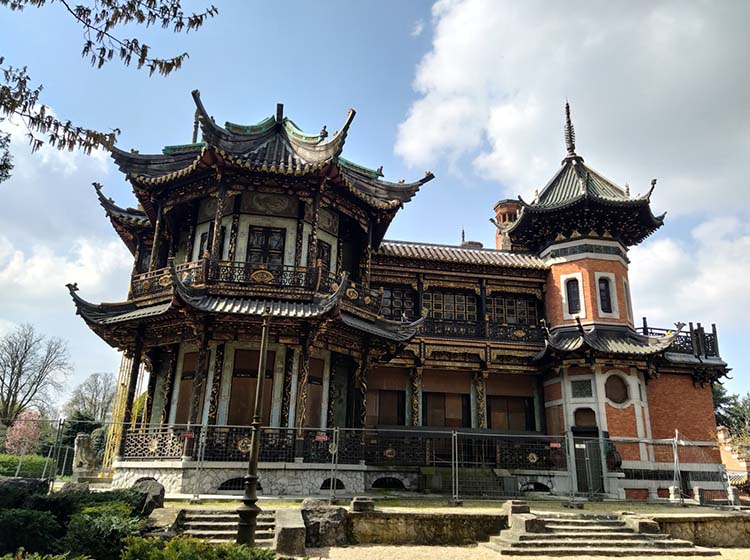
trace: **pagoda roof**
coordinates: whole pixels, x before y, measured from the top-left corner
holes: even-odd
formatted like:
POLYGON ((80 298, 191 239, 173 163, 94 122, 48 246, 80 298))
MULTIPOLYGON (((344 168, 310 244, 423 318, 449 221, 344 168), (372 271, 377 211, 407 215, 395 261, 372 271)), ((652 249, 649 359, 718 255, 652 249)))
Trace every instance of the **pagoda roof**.
POLYGON ((658 337, 644 335, 637 332, 629 326, 596 324, 588 325, 581 325, 579 320, 578 326, 566 326, 556 328, 550 331, 545 343, 545 348, 534 358, 538 360, 552 353, 566 354, 589 351, 610 355, 616 355, 636 357, 645 357, 663 353, 670 347, 680 334, 681 324, 674 333, 658 337))
POLYGON ((382 168, 373 170, 340 157, 351 124, 356 112, 350 108, 341 129, 329 136, 325 126, 318 134, 305 133, 290 119, 283 116, 283 105, 278 105, 276 115, 272 115, 253 125, 241 125, 228 122, 222 127, 208 115, 197 89, 192 93, 196 106, 196 117, 202 132, 202 142, 165 147, 161 154, 142 154, 112 148, 112 157, 119 168, 135 184, 143 188, 165 185, 215 166, 227 166, 266 173, 297 176, 319 175, 339 184, 357 198, 379 210, 394 211, 410 200, 423 185, 435 176, 427 171, 424 177, 414 182, 390 182, 382 179, 382 168))
POLYGON ((411 340, 416 334, 419 327, 427 317, 423 316, 413 322, 401 321, 395 321, 384 319, 367 320, 349 313, 345 311, 341 311, 339 318, 346 325, 357 330, 397 342, 405 342, 411 340))
POLYGON ((382 255, 423 260, 461 263, 481 265, 499 266, 515 268, 547 269, 544 260, 533 254, 484 248, 473 248, 435 244, 388 240, 384 240, 381 244, 378 254, 382 255))
POLYGON ((102 191, 103 187, 98 183, 93 183, 101 206, 103 207, 114 228, 132 254, 135 254, 137 243, 136 237, 140 233, 147 231, 151 228, 151 224, 146 214, 143 210, 131 208, 123 208, 116 205, 112 199, 105 196, 102 191))
POLYGON ((650 209, 650 198, 657 180, 652 181, 650 190, 643 196, 631 196, 628 188, 623 188, 585 164, 584 159, 575 152, 575 135, 570 118, 569 106, 566 102, 566 118, 565 135, 567 154, 558 170, 539 194, 529 203, 519 197, 521 209, 518 219, 504 230, 515 244, 538 250, 560 235, 593 231, 597 236, 617 238, 628 246, 639 243, 663 225, 665 213, 656 217, 650 209))

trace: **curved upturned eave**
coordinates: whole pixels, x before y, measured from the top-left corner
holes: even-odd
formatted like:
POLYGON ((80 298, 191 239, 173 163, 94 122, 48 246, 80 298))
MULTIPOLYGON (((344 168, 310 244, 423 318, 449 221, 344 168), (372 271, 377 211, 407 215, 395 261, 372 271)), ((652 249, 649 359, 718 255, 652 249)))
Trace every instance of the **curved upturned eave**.
POLYGON ((341 181, 352 194, 377 209, 388 210, 396 209, 411 200, 424 184, 434 179, 434 175, 431 171, 426 172, 424 177, 416 181, 408 183, 395 183, 372 177, 356 170, 347 162, 343 162, 339 160, 336 167, 341 181))
POLYGON ((136 306, 132 303, 128 302, 124 302, 100 304, 95 304, 81 298, 78 294, 78 286, 70 283, 66 285, 75 305, 78 314, 88 321, 99 324, 103 324, 102 320, 111 317, 124 313, 135 310, 136 306))
POLYGON ((245 126, 228 123, 230 128, 234 128, 237 132, 222 127, 212 120, 202 103, 199 90, 193 90, 192 95, 195 103, 202 132, 207 142, 232 155, 237 156, 250 152, 259 147, 274 135, 280 135, 303 163, 319 167, 331 162, 341 154, 349 128, 356 114, 355 109, 349 109, 342 128, 327 139, 320 135, 309 134, 302 131, 287 117, 280 123, 274 119, 268 118, 263 121, 266 125, 245 126), (249 133, 238 133, 242 129, 247 129, 249 133))
POLYGON ((97 194, 100 204, 109 218, 116 221, 126 227, 138 228, 139 229, 148 228, 151 224, 146 213, 140 210, 129 208, 126 209, 116 205, 112 199, 105 196, 102 191, 103 186, 99 183, 94 182, 93 185, 97 194))
POLYGON ((199 148, 196 144, 196 149, 186 151, 174 154, 142 154, 125 151, 115 146, 111 148, 110 154, 118 168, 122 172, 128 177, 144 177, 153 178, 173 173, 184 169, 199 160, 206 148, 202 144, 199 148))

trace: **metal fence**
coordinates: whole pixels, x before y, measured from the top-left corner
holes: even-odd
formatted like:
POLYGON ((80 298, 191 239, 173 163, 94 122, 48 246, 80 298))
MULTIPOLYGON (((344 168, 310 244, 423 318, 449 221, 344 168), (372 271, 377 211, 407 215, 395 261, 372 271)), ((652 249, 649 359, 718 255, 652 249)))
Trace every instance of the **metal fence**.
MULTIPOLYGON (((332 497, 350 491, 351 473, 365 473, 364 492, 378 488, 372 480, 385 481, 381 488, 411 490, 414 496, 447 496, 454 500, 511 498, 532 491, 600 499, 696 501, 700 503, 728 503, 734 496, 720 456, 718 442, 690 442, 678 433, 671 439, 653 440, 629 438, 581 437, 527 433, 510 434, 468 429, 400 428, 355 429, 345 428, 305 429, 267 427, 261 428, 260 455, 261 487, 272 470, 325 472, 322 485, 316 491, 332 497)), ((118 457, 133 469, 142 464, 156 470, 161 462, 166 470, 181 468, 192 482, 180 490, 197 496, 214 493, 240 493, 244 486, 242 476, 249 458, 252 428, 248 426, 217 425, 189 426, 120 425, 64 420, 18 420, 14 429, 0 431, 0 475, 69 480, 72 476, 92 482, 111 480, 113 472, 103 453, 107 435, 125 433, 118 457), (74 445, 78 432, 91 435, 81 437, 74 445), (215 482, 225 472, 226 479, 215 482)), ((280 492, 269 485, 262 493, 268 495, 280 492)))

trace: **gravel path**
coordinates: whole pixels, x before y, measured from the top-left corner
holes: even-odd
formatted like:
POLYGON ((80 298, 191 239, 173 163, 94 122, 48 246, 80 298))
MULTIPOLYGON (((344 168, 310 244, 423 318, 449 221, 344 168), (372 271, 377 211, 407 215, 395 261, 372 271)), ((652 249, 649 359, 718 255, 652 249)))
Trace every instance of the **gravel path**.
MULTIPOLYGON (((506 557, 483 547, 472 546, 466 547, 395 546, 369 545, 334 548, 307 549, 307 556, 312 560, 322 559, 327 560, 500 560, 506 557)), ((750 549, 721 549, 721 556, 713 557, 719 560, 750 560, 750 549)), ((608 557, 603 557, 582 555, 575 557, 575 560, 612 560, 608 557)), ((524 556, 523 560, 543 560, 552 558, 544 556, 524 556)), ((641 556, 637 560, 665 560, 665 557, 651 556, 647 557, 641 556)), ((693 560, 697 557, 667 557, 671 559, 684 558, 693 560)))

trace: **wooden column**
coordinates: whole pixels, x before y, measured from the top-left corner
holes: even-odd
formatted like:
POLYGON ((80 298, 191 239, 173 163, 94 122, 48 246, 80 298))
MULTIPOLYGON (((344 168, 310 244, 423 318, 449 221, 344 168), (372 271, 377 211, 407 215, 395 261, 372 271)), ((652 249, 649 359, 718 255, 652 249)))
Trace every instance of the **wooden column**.
POLYGON ((412 388, 411 399, 411 403, 412 426, 421 426, 422 422, 422 393, 423 371, 423 367, 414 367, 411 373, 411 379, 410 379, 412 388))
POLYGON ((370 282, 371 257, 372 237, 372 225, 370 225, 370 229, 368 231, 367 243, 363 250, 360 261, 360 275, 361 283, 365 288, 369 288, 370 282))
POLYGON ((118 449, 117 456, 122 457, 124 453, 126 439, 128 430, 132 421, 132 411, 141 363, 143 348, 142 335, 140 332, 136 334, 132 361, 128 381, 128 385, 125 404, 122 429, 118 449))
POLYGON ((216 346, 212 381, 209 401, 208 424, 216 424, 221 391, 221 387, 224 363, 225 349, 225 344, 221 343, 216 346))
POLYGON ((173 393, 174 383, 176 373, 179 345, 175 344, 168 351, 168 363, 166 377, 163 388, 163 396, 162 400, 163 404, 160 419, 160 424, 164 425, 168 423, 171 406, 171 401, 173 393))
MULTIPOLYGON (((193 201, 191 205, 188 221, 187 238, 186 255, 185 262, 189 262, 193 260, 192 254, 194 246, 196 225, 198 209, 198 201, 193 201)), ((198 258, 201 258, 200 254, 198 258)))
POLYGON ((193 382, 193 392, 188 416, 189 420, 189 425, 193 426, 200 423, 199 415, 202 408, 202 400, 204 400, 204 391, 208 370, 208 333, 207 329, 203 328, 199 336, 198 347, 198 354, 196 370, 193 382))
POLYGON ((157 377, 161 368, 161 360, 163 354, 159 348, 157 348, 148 353, 150 359, 151 367, 149 371, 149 379, 146 396, 146 401, 144 404, 144 425, 150 424, 156 415, 154 410, 152 410, 156 386, 157 377))
POLYGON ((303 242, 305 218, 306 202, 300 199, 298 207, 298 215, 295 242, 295 267, 299 268, 301 265, 303 253, 303 242))
POLYGON ((163 211, 163 206, 161 202, 159 202, 157 208, 157 215, 154 230, 154 234, 152 247, 149 264, 149 271, 153 271, 157 268, 157 264, 162 233, 163 211))
POLYGON ((287 347, 286 350, 284 364, 284 375, 282 395, 282 404, 280 422, 280 426, 284 427, 288 426, 290 415, 290 409, 292 401, 292 395, 293 379, 295 367, 295 359, 299 356, 297 348, 287 347))
POLYGON ((222 245, 221 232, 222 220, 224 212, 224 207, 226 199, 226 190, 223 184, 220 184, 217 194, 216 201, 216 207, 213 230, 212 241, 210 251, 211 260, 215 261, 221 258, 222 245))
POLYGON ((302 428, 303 428, 306 416, 306 410, 308 395, 308 389, 310 365, 310 345, 308 340, 302 346, 302 354, 299 377, 297 387, 297 393, 295 417, 295 422, 297 429, 297 437, 301 438, 303 434, 302 428))
POLYGON ((486 393, 486 381, 489 373, 485 370, 481 370, 475 373, 473 379, 476 397, 476 401, 477 423, 479 429, 487 429, 487 416, 486 393))
POLYGON ((241 204, 241 193, 234 196, 232 219, 232 222, 230 232, 228 254, 228 261, 236 261, 237 241, 239 232, 239 228, 241 204))
POLYGON ((308 255, 307 264, 308 268, 316 266, 317 256, 317 247, 318 241, 317 237, 318 233, 320 208, 320 201, 321 195, 320 191, 317 191, 314 196, 313 201, 313 213, 312 215, 313 219, 308 250, 308 255))

